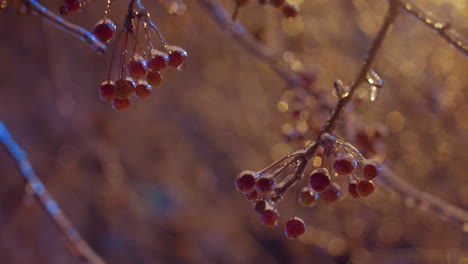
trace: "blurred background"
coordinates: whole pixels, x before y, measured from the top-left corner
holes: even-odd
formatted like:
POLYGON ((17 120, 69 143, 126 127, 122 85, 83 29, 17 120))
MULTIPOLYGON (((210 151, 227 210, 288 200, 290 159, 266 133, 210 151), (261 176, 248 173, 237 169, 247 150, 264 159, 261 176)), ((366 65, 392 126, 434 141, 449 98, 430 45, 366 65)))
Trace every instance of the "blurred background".
MULTIPOLYGON (((320 108, 318 102, 333 105, 332 83, 338 78, 349 84, 358 72, 362 56, 378 30, 388 5, 386 1, 358 0, 290 0, 294 4, 301 4, 298 18, 286 20, 279 11, 252 1, 240 11, 238 18, 256 37, 291 63, 291 67, 307 72, 314 81, 309 88, 322 96, 318 99, 308 98, 301 121, 295 120, 282 102, 295 87, 288 86, 266 63, 250 55, 217 25, 197 1, 189 0, 180 15, 168 14, 168 1, 142 1, 169 43, 184 47, 190 56, 185 71, 165 70, 163 82, 146 101, 133 99, 129 111, 115 112, 109 104, 99 99, 98 86, 107 76, 111 52, 98 56, 89 46, 33 15, 18 15, 11 5, 0 13, 0 86, 1 90, 0 117, 17 141, 26 150, 39 177, 91 246, 109 263, 394 263, 468 263, 468 224, 461 226, 444 221, 440 212, 431 212, 389 189, 380 187, 367 199, 354 200, 343 195, 338 203, 305 209, 296 206, 294 194, 286 195, 280 206, 281 218, 279 227, 269 229, 262 226, 251 206, 234 187, 235 175, 246 169, 259 170, 284 153, 298 148, 302 143, 290 137, 293 128, 309 140, 328 117, 328 110, 320 108), (310 227, 300 239, 291 241, 284 237, 283 228, 285 221, 295 215, 302 217, 310 227)), ((468 211, 468 178, 466 174, 468 118, 468 60, 421 23, 402 12, 378 57, 375 68, 385 82, 376 103, 368 102, 368 87, 361 87, 353 104, 339 126, 338 134, 373 158, 389 166, 401 177, 419 189, 468 211), (371 137, 374 148, 365 148, 371 137), (374 137, 377 126, 383 132, 374 137)), ((68 251, 66 241, 38 204, 25 194, 24 182, 13 159, 3 149, 0 153, 0 264, 79 263, 68 251)), ((450 21, 462 36, 468 36, 468 1, 418 0, 418 4, 444 21, 450 21)), ((104 14, 105 1, 88 3, 85 10, 66 18, 90 30, 104 14)), ((117 0, 109 17, 121 28, 127 1, 117 0)), ((61 2, 42 1, 46 7, 56 12, 61 2)), ((222 4, 232 13, 233 2, 224 0, 222 4)))

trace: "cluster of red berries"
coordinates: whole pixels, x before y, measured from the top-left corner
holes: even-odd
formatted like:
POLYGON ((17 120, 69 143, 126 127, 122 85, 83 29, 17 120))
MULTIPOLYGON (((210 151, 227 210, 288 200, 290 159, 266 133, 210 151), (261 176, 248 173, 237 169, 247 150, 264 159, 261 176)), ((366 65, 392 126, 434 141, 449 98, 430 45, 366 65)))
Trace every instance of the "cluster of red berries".
MULTIPOLYGON (((306 186, 301 189, 297 197, 297 202, 304 207, 311 207, 321 201, 327 204, 338 201, 342 194, 341 187, 337 182, 333 182, 332 176, 338 178, 349 177, 348 194, 354 198, 367 197, 374 191, 375 187, 372 180, 380 174, 380 165, 372 159, 366 159, 350 144, 330 136, 325 136, 323 140, 320 142, 314 157, 320 160, 319 164, 313 164, 316 168, 311 171, 308 177, 306 186)), ((274 206, 278 199, 286 189, 293 186, 296 182, 289 184, 291 173, 281 182, 277 183, 275 179, 281 176, 286 169, 291 166, 297 166, 297 154, 302 152, 297 152, 284 157, 266 168, 258 172, 250 171, 245 171, 238 175, 235 182, 236 189, 244 194, 247 200, 251 202, 255 211, 259 213, 261 223, 268 227, 277 226, 280 216, 279 212, 274 206), (266 172, 275 168, 273 173, 266 172), (278 164, 283 164, 278 168, 278 164)), ((286 236, 291 239, 299 236, 305 232, 306 225, 300 217, 293 217, 286 222, 285 229, 286 236)))
MULTIPOLYGON (((259 3, 263 5, 268 4, 276 8, 281 9, 282 12, 285 18, 293 18, 297 16, 299 11, 299 7, 297 5, 293 5, 286 2, 286 0, 258 0, 259 3)), ((245 5, 248 4, 249 0, 235 0, 236 5, 240 7, 245 5)))
MULTIPOLYGON (((130 98, 133 94, 140 99, 144 99, 150 96, 152 89, 160 84, 163 78, 161 71, 168 66, 176 68, 180 70, 184 65, 187 58, 187 54, 185 50, 179 47, 167 44, 156 27, 151 28, 163 42, 165 51, 157 50, 150 41, 150 31, 147 24, 153 24, 145 10, 144 15, 137 12, 126 17, 126 22, 119 36, 113 53, 107 79, 101 83, 99 90, 100 98, 105 101, 110 101, 114 109, 118 111, 125 110, 130 107, 130 98), (122 35, 124 39, 121 48, 119 63, 119 73, 118 78, 115 82, 111 81, 112 63, 122 35), (143 48, 138 41, 138 36, 140 23, 144 29, 147 45, 143 48), (128 47, 133 44, 131 56, 127 61, 128 47), (137 20, 135 24, 133 20, 137 20)), ((94 28, 93 33, 96 38, 103 43, 107 43, 115 37, 116 29, 115 25, 107 16, 110 10, 110 0, 108 5, 104 18, 98 21, 94 28)))
MULTIPOLYGON (((266 201, 269 192, 271 192, 276 184, 274 178, 270 174, 263 175, 263 174, 251 171, 243 171, 237 178, 235 183, 237 190, 244 193, 247 200, 248 200, 254 204, 253 208, 258 213, 262 224, 268 227, 273 227, 278 225, 280 215, 278 210, 273 207, 271 203, 266 201)), ((306 226, 303 220, 298 217, 293 217, 286 222, 285 227, 285 235, 290 239, 296 238, 305 232, 306 226)))
POLYGON ((99 88, 100 98, 105 101, 111 101, 114 109, 119 111, 128 109, 130 106, 130 96, 134 94, 141 99, 145 99, 151 95, 152 88, 158 86, 162 81, 163 77, 161 71, 168 66, 178 68, 182 66, 186 60, 187 54, 182 48, 174 46, 166 46, 167 53, 154 49, 151 51, 149 56, 143 56, 135 53, 131 59, 125 64, 119 66, 124 70, 115 83, 109 79, 102 82, 99 88))

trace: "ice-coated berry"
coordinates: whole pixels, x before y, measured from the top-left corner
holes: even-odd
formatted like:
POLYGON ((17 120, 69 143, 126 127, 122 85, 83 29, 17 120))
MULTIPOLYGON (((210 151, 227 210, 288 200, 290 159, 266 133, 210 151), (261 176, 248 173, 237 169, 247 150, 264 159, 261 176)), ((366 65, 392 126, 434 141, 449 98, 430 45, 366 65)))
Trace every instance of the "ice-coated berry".
POLYGON ((248 192, 255 186, 256 180, 253 172, 249 171, 245 171, 243 172, 237 176, 235 183, 236 189, 241 192, 247 193, 248 192))
POLYGON ((120 111, 127 110, 130 106, 130 100, 128 98, 122 99, 117 98, 112 101, 112 106, 115 110, 120 111))
POLYGON ((268 192, 272 190, 275 184, 275 182, 273 178, 269 177, 262 177, 256 180, 255 188, 258 192, 262 194, 268 192))
POLYGON ((301 206, 306 207, 310 207, 316 204, 317 203, 318 195, 310 191, 309 188, 305 187, 300 191, 300 192, 298 196, 298 201, 301 206))
POLYGON ((126 80, 120 79, 115 82, 115 97, 121 99, 129 98, 135 91, 135 87, 133 82, 129 80, 126 80))
POLYGON ((147 83, 153 87, 154 87, 158 86, 161 82, 162 80, 162 76, 160 72, 158 71, 149 71, 147 74, 146 79, 147 83))
POLYGON ((169 53, 169 56, 168 65, 176 68, 181 66, 185 63, 187 56, 187 52, 183 49, 179 47, 175 46, 168 46, 167 49, 169 53))
POLYGON ((301 235, 305 232, 306 226, 304 222, 301 218, 297 217, 293 217, 286 222, 285 229, 285 234, 288 239, 292 239, 296 238, 301 235))
POLYGON ((335 160, 333 167, 335 172, 339 175, 347 175, 351 174, 354 170, 356 168, 357 164, 356 160, 352 157, 348 155, 344 155, 339 157, 335 160))
POLYGON ((128 62, 126 66, 129 76, 133 78, 138 79, 144 76, 146 72, 146 66, 144 61, 134 60, 132 60, 128 62))
POLYGON ((105 101, 111 101, 115 99, 115 95, 114 94, 115 90, 115 86, 113 82, 111 81, 106 81, 102 82, 99 88, 99 90, 100 98, 105 101))
POLYGON ((309 177, 309 185, 312 189, 313 190, 317 192, 321 192, 325 190, 330 184, 331 182, 329 174, 327 170, 322 168, 318 168, 313 171, 309 177))
POLYGON ((94 28, 93 33, 94 36, 100 41, 104 43, 106 43, 110 41, 115 36, 116 28, 115 24, 109 19, 103 19, 99 21, 98 21, 94 28))
POLYGON ((338 184, 334 183, 333 183, 328 187, 323 191, 323 192, 319 194, 319 199, 325 202, 326 203, 332 203, 338 200, 341 194, 341 189, 338 184))
POLYGON ((162 52, 158 50, 155 49, 151 50, 152 57, 148 60, 147 65, 148 69, 152 70, 153 71, 159 71, 165 68, 166 68, 169 59, 168 55, 163 52, 162 52))
POLYGON ((370 181, 366 180, 359 180, 356 188, 358 193, 360 197, 367 197, 371 194, 372 194, 375 188, 374 184, 370 181))
POLYGON ((376 161, 369 159, 363 161, 363 171, 362 169, 363 177, 367 180, 371 180, 378 176, 380 173, 381 169, 379 165, 376 161))
POLYGON ((278 211, 274 209, 266 209, 260 213, 260 220, 262 224, 268 227, 273 227, 277 225, 280 216, 278 211))
POLYGON ((246 199, 251 202, 256 202, 259 198, 259 193, 254 189, 250 191, 251 192, 245 193, 245 195, 246 199))
POLYGON ((135 88, 135 92, 139 99, 145 99, 151 95, 151 86, 147 85, 149 84, 139 83, 135 88))

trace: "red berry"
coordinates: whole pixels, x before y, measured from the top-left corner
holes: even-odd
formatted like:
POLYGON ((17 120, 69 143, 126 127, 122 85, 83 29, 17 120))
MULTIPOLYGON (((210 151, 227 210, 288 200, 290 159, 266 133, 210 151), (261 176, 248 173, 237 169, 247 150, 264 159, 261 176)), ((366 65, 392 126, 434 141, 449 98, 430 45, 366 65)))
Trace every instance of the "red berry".
POLYGON ((158 71, 150 71, 147 73, 146 80, 152 87, 158 86, 161 82, 162 80, 162 76, 160 72, 158 71))
POLYGON ((242 172, 236 179, 235 184, 236 188, 238 191, 246 193, 250 191, 254 186, 256 182, 254 175, 254 173, 250 171, 244 171, 246 172, 242 172))
POLYGON ((306 187, 304 187, 301 191, 298 196, 298 201, 302 206, 306 207, 310 207, 316 204, 318 196, 319 195, 315 194, 312 192, 306 187))
POLYGON ((320 168, 315 170, 314 170, 311 174, 309 178, 309 185, 313 190, 317 192, 321 192, 327 188, 330 184, 331 182, 329 174, 327 170, 325 169, 320 168))
POLYGON ((354 170, 356 168, 357 164, 356 160, 352 157, 348 155, 344 155, 337 158, 334 163, 334 171, 339 175, 347 175, 351 174, 354 170))
POLYGON ((126 80, 120 79, 116 81, 115 86, 115 97, 120 99, 124 99, 130 97, 135 91, 135 87, 133 82, 129 80, 126 80))
POLYGON ((325 202, 327 203, 331 203, 337 201, 341 194, 341 189, 338 184, 334 183, 333 182, 330 186, 321 193, 320 192, 319 198, 325 202))
POLYGON ((151 53, 153 57, 149 60, 148 59, 147 65, 148 69, 152 70, 153 71, 158 71, 163 69, 166 68, 169 59, 168 55, 158 50, 153 49, 152 51, 151 49, 151 53))
POLYGON ((98 22, 93 31, 94 36, 100 41, 104 43, 106 43, 110 41, 114 36, 116 31, 116 27, 114 23, 109 19, 104 19, 99 21, 98 22))
POLYGON ((306 226, 304 222, 301 218, 297 217, 292 217, 294 218, 289 219, 286 224, 285 227, 285 234, 288 239, 292 239, 296 238, 301 235, 305 232, 306 226))
POLYGON ((298 14, 298 7, 294 5, 287 4, 288 5, 284 5, 282 8, 283 15, 287 18, 295 18, 298 14))
POLYGON ((105 101, 111 101, 115 99, 115 95, 114 94, 115 90, 115 86, 113 82, 111 81, 105 81, 103 82, 102 82, 99 88, 100 98, 105 101))
POLYGON ((367 180, 371 180, 378 176, 380 173, 381 168, 377 162, 373 160, 368 159, 363 161, 363 177, 367 180))
POLYGON ((272 190, 275 183, 274 179, 270 177, 263 177, 256 180, 255 189, 260 193, 264 193, 268 192, 272 190))
POLYGON ((348 191, 350 195, 354 198, 358 198, 360 197, 357 191, 357 187, 356 183, 350 183, 348 187, 348 191))
POLYGON ((143 83, 139 83, 135 88, 135 92, 137 96, 141 99, 145 99, 151 95, 151 86, 148 85, 143 83))
POLYGON ((168 65, 172 67, 176 67, 176 68, 181 66, 185 63, 187 56, 187 52, 181 48, 176 46, 168 46, 167 49, 169 52, 169 58, 168 65))
POLYGON ((362 197, 366 197, 370 195, 374 190, 375 188, 374 184, 370 181, 366 180, 359 180, 356 187, 358 195, 362 197))
POLYGON ((112 106, 115 110, 119 111, 126 110, 130 107, 130 100, 128 98, 122 99, 116 98, 118 99, 113 100, 112 102, 112 106))
POLYGON ((134 60, 129 61, 126 66, 129 76, 133 78, 138 79, 144 76, 146 72, 146 66, 144 62, 142 61, 137 60, 133 59, 134 60))
POLYGON ((81 2, 78 0, 65 0, 64 4, 64 8, 66 12, 66 13, 70 13, 75 12, 80 10, 82 6, 81 2))
POLYGON ((259 4, 263 5, 267 3, 267 0, 258 0, 259 4))
POLYGON ((251 192, 245 193, 245 195, 246 199, 251 202, 255 202, 257 201, 259 197, 259 193, 254 189, 250 191, 251 192))
POLYGON ((260 219, 262 224, 268 227, 273 227, 277 225, 280 216, 278 211, 274 209, 267 209, 260 213, 260 219))

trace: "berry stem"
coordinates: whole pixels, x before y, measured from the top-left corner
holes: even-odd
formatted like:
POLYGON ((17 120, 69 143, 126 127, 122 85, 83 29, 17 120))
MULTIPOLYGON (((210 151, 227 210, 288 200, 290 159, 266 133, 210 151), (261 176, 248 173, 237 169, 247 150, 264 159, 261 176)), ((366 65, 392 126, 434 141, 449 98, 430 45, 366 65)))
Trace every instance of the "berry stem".
POLYGON ((108 72, 107 79, 108 80, 110 81, 111 72, 112 70, 113 62, 118 45, 121 37, 124 31, 122 30, 119 34, 117 38, 116 43, 111 56, 110 64, 108 72))

